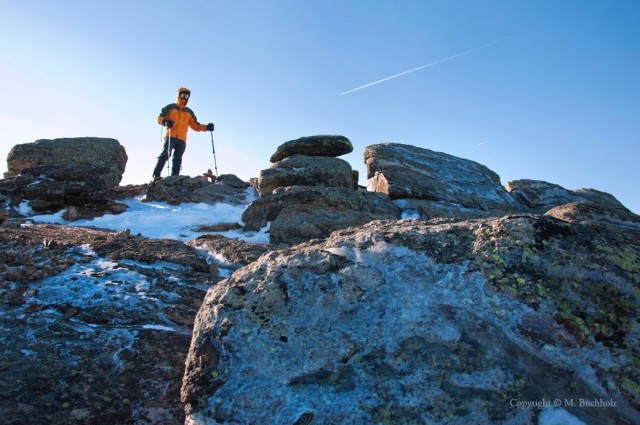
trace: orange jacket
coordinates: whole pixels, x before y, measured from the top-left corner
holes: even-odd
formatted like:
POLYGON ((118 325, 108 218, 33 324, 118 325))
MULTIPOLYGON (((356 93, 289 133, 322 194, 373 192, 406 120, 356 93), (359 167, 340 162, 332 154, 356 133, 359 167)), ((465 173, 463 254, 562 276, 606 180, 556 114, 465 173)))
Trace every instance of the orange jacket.
MULTIPOLYGON (((195 131, 207 131, 207 126, 198 122, 196 117, 192 110, 186 107, 188 99, 183 99, 178 96, 180 92, 191 92, 185 88, 178 89, 177 102, 165 106, 158 117, 158 123, 163 126, 165 120, 169 120, 173 121, 173 127, 170 129, 172 138, 176 138, 186 142, 188 126, 195 131)), ((165 129, 164 135, 167 137, 169 133, 169 129, 165 129)))

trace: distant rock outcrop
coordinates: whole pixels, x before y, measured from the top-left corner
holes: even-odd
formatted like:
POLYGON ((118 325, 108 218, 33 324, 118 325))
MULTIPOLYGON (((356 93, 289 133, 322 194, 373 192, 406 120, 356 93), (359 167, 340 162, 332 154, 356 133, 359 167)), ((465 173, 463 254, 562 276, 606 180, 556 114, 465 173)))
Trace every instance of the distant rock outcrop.
POLYGON ((606 205, 589 202, 572 202, 572 203, 561 205, 551 209, 544 214, 551 216, 563 221, 572 222, 581 222, 587 224, 613 225, 623 227, 640 228, 640 216, 631 212, 625 208, 621 208, 615 205, 606 205))
POLYGON ((588 189, 568 190, 559 185, 537 180, 520 179, 507 183, 506 188, 513 198, 523 206, 523 210, 542 214, 552 208, 565 204, 576 202, 591 202, 606 207, 627 210, 615 197, 610 194, 592 189, 588 189))
POLYGON ((364 160, 367 167, 368 191, 386 193, 390 198, 395 200, 406 199, 414 209, 422 209, 427 218, 442 216, 466 218, 494 216, 498 216, 515 209, 516 203, 500 183, 499 176, 485 166, 475 162, 450 155, 408 145, 389 143, 366 146, 364 153, 364 160))
POLYGON ((212 203, 223 202, 233 204, 240 204, 245 202, 248 194, 246 189, 250 187, 249 183, 243 182, 237 177, 233 175, 220 175, 214 184, 207 179, 198 177, 194 178, 182 175, 177 176, 170 176, 152 183, 147 188, 146 201, 151 201, 166 202, 172 205, 178 205, 182 203, 192 202, 199 203, 212 203))
POLYGON ((525 215, 463 221, 431 220, 377 221, 335 232, 325 241, 315 241, 264 255, 210 290, 197 317, 181 393, 189 418, 201 423, 386 423, 525 424, 538 423, 538 415, 553 414, 552 400, 562 400, 561 407, 586 423, 640 423, 640 348, 638 340, 640 269, 640 226, 591 221, 592 213, 576 209, 573 216, 562 221, 549 216, 525 215), (579 400, 602 401, 598 408, 578 407, 579 400), (529 408, 516 403, 547 400, 550 404, 529 408))
POLYGON ((23 201, 28 201, 31 208, 41 212, 53 212, 68 206, 84 207, 89 204, 98 205, 108 199, 108 193, 118 185, 124 172, 127 160, 125 149, 114 139, 85 137, 48 140, 39 140, 34 143, 21 144, 13 147, 7 158, 8 171, 5 175, 5 179, 0 181, 0 191, 16 205, 23 201))

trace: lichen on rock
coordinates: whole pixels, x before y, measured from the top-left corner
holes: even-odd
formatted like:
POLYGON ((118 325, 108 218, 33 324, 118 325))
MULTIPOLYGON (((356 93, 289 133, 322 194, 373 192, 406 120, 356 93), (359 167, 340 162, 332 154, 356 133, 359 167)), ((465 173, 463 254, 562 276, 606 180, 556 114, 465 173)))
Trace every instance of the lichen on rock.
POLYGON ((312 241, 265 255, 210 290, 197 318, 191 350, 197 354, 201 343, 215 350, 216 389, 208 392, 191 383, 204 378, 206 371, 196 372, 197 362, 188 361, 183 392, 192 421, 215 420, 222 423, 271 421, 293 424, 303 412, 321 423, 409 422, 445 423, 453 417, 479 423, 532 423, 537 412, 510 407, 509 400, 589 398, 606 397, 616 401, 617 409, 568 410, 586 422, 608 423, 638 420, 638 376, 634 366, 640 357, 637 341, 638 285, 633 278, 639 267, 634 261, 640 233, 594 224, 567 223, 548 216, 525 215, 455 222, 408 220, 371 222, 362 226, 335 231, 326 241, 312 241), (635 253, 611 257, 630 245, 635 253))

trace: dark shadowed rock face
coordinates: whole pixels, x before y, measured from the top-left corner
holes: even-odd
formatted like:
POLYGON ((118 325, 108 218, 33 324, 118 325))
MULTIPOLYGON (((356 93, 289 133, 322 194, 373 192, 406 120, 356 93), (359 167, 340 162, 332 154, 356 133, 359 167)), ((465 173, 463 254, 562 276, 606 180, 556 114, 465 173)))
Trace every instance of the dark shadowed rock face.
POLYGON ((499 213, 512 210, 516 204, 500 183, 498 175, 484 166, 475 162, 450 155, 408 145, 388 143, 368 146, 364 152, 364 158, 367 169, 369 191, 386 193, 393 199, 416 199, 449 204, 452 212, 457 208, 473 209, 481 212, 494 211, 499 213))
POLYGON ((640 423, 640 347, 638 339, 640 272, 640 226, 634 223, 619 225, 593 219, 593 211, 576 209, 562 221, 550 216, 527 215, 453 222, 409 220, 372 222, 363 226, 336 231, 326 241, 314 241, 267 254, 209 290, 196 320, 182 391, 191 423, 436 423, 513 424, 537 423, 540 410, 512 407, 513 400, 576 400, 576 407, 562 406, 587 424, 640 423), (616 407, 578 408, 577 401, 601 399, 615 401, 616 407))
POLYGON ((298 139, 289 141, 279 146, 270 159, 272 163, 278 162, 285 158, 295 155, 320 156, 335 157, 353 152, 353 147, 349 139, 343 136, 326 135, 313 136, 303 137, 298 139))
POLYGON ((261 171, 259 179, 259 193, 263 196, 271 194, 276 189, 280 187, 297 186, 317 186, 340 187, 355 189, 358 181, 354 181, 354 175, 350 164, 342 159, 323 156, 294 155, 277 162, 270 168, 261 171))
POLYGON ((152 240, 106 231, 49 225, 32 225, 18 229, 0 228, 0 423, 5 424, 121 424, 132 423, 161 425, 184 423, 184 411, 178 395, 194 317, 206 290, 219 279, 203 271, 207 265, 194 249, 176 241, 152 240))
POLYGON ((271 222, 270 233, 270 241, 273 243, 296 244, 310 239, 327 237, 332 231, 356 225, 361 225, 372 220, 385 219, 399 219, 401 210, 385 195, 358 191, 344 188, 317 186, 293 186, 277 189, 273 194, 258 199, 252 203, 242 215, 242 219, 245 224, 245 230, 258 230, 271 222))

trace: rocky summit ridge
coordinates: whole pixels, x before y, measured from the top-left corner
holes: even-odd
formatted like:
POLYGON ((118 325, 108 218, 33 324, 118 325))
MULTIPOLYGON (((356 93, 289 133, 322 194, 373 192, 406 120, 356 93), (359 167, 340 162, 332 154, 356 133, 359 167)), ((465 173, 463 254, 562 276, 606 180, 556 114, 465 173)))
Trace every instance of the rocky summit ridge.
POLYGON ((115 424, 254 424, 549 424, 561 417, 579 424, 640 424, 640 219, 609 194, 591 189, 570 190, 548 182, 522 179, 502 186, 498 175, 479 163, 418 147, 393 143, 369 145, 363 155, 367 170, 367 188, 358 186, 358 176, 340 156, 354 150, 346 136, 308 136, 281 144, 270 159, 273 164, 248 183, 232 175, 175 176, 140 186, 118 186, 126 165, 126 150, 114 139, 87 138, 40 141, 14 147, 8 158, 9 171, 0 182, 0 303, 0 417, 4 423, 115 424), (240 222, 213 226, 200 222, 201 236, 187 242, 146 238, 128 231, 30 223, 27 212, 63 212, 67 221, 125 212, 123 200, 135 197, 176 205, 189 202, 246 206, 240 222), (269 227, 270 244, 257 244, 224 237, 216 233, 232 228, 250 232, 269 227), (257 197, 247 205, 247 192, 257 197), (82 154, 70 148, 82 144, 82 154))

